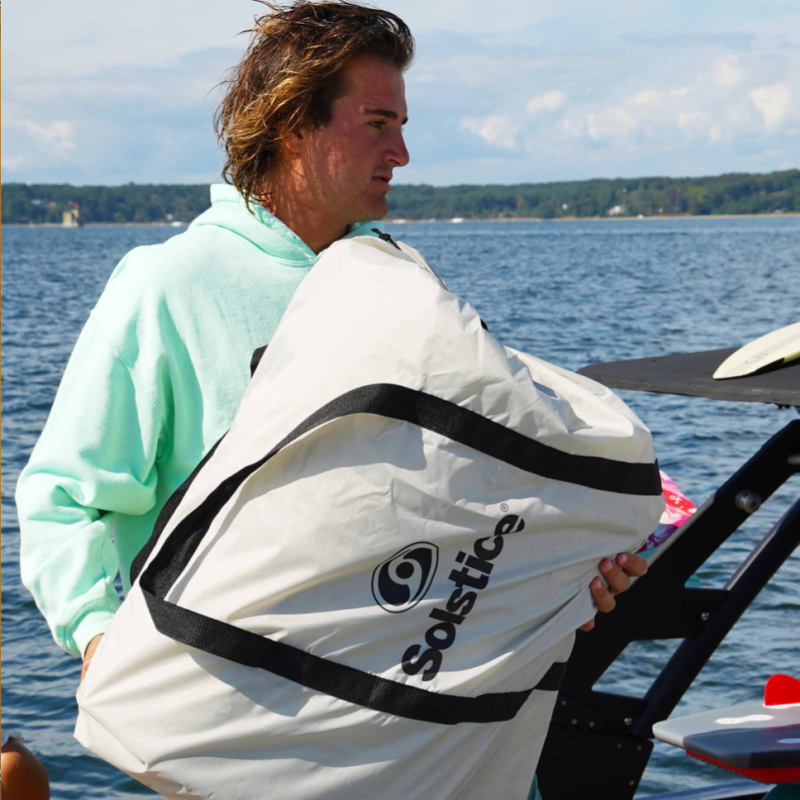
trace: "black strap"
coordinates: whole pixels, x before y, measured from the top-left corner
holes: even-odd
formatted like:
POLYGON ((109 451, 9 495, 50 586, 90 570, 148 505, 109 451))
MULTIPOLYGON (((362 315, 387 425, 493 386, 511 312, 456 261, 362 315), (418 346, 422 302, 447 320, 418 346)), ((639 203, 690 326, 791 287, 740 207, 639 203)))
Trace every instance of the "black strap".
MULTIPOLYGON (((221 483, 206 499, 177 525, 140 577, 140 584, 156 628, 172 639, 241 664, 261 668, 313 689, 353 703, 403 717, 443 724, 466 722, 495 722, 513 718, 533 690, 465 697, 436 693, 377 677, 177 606, 164 599, 195 553, 212 522, 242 483, 277 453, 304 434, 325 423, 349 415, 364 413, 407 421, 534 473, 575 483, 609 485, 609 472, 636 494, 661 494, 657 464, 627 464, 606 459, 568 455, 529 439, 468 410, 428 394, 392 384, 376 384, 358 388, 340 396, 309 416, 260 460, 245 467, 221 483)), ((557 677, 548 673, 537 688, 550 691, 557 690, 557 677)))
POLYGON ((439 724, 452 725, 464 722, 485 723, 512 720, 534 690, 557 691, 556 678, 563 673, 566 664, 553 664, 540 683, 531 689, 515 692, 485 694, 473 697, 436 693, 376 676, 288 645, 171 604, 145 592, 144 596, 156 627, 161 633, 181 643, 246 666, 262 669, 298 684, 357 705, 401 717, 439 724))
POLYGON ((268 346, 269 345, 265 345, 258 348, 253 352, 250 363, 250 374, 252 378, 268 346))
POLYGON ((567 662, 554 662, 544 676, 534 688, 534 690, 551 691, 559 691, 568 666, 567 662))
POLYGON ((372 228, 371 231, 375 233, 379 238, 388 243, 392 244, 395 248, 399 250, 401 249, 398 244, 394 241, 389 233, 383 232, 377 228, 372 228))

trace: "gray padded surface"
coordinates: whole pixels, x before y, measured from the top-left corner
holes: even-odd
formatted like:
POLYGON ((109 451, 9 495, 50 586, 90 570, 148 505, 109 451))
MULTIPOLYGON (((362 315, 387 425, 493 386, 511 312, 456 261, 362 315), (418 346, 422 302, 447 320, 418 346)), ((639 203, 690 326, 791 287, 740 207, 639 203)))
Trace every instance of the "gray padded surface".
POLYGON ((730 767, 741 769, 752 769, 786 767, 800 767, 800 704, 768 707, 757 701, 660 722, 652 727, 657 738, 730 767))
POLYGON ((578 372, 611 388, 704 397, 729 401, 770 403, 789 406, 800 406, 800 361, 757 375, 718 381, 712 378, 713 373, 722 362, 738 348, 723 349, 604 363, 583 367, 578 372))

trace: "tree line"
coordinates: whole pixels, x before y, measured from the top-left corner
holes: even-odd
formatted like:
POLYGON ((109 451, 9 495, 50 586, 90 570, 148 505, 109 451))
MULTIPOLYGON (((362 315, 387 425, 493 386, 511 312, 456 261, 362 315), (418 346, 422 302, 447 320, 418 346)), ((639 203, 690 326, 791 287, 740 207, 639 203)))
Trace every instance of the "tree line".
MULTIPOLYGON (((800 169, 766 174, 728 174, 714 177, 686 178, 651 177, 632 179, 603 179, 535 184, 501 185, 462 185, 443 187, 424 185, 395 185, 390 194, 389 219, 426 220, 446 220, 458 217, 467 219, 582 218, 617 216, 701 215, 800 212, 800 169)), ((119 186, 73 186, 66 184, 34 184, 8 183, 3 186, 2 224, 61 223, 63 212, 77 202, 82 223, 137 223, 190 222, 210 205, 208 185, 184 185, 130 184, 119 186)))

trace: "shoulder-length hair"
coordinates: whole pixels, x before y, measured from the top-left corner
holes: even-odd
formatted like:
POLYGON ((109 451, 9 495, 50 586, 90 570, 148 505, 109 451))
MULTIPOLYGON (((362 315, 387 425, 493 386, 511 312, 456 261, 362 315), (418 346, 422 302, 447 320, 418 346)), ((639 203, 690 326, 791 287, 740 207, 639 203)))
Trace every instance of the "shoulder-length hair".
POLYGON ((242 33, 252 33, 252 39, 241 61, 223 82, 227 90, 216 112, 214 122, 218 140, 224 149, 226 158, 222 171, 223 180, 234 185, 247 201, 252 197, 265 199, 264 179, 277 165, 281 138, 305 127, 321 128, 332 120, 332 102, 347 88, 343 86, 343 72, 354 59, 366 56, 379 58, 405 71, 413 59, 414 41, 408 26, 393 13, 349 2, 311 2, 305 0, 287 5, 258 0, 269 8, 268 13, 255 19, 255 27, 242 33))

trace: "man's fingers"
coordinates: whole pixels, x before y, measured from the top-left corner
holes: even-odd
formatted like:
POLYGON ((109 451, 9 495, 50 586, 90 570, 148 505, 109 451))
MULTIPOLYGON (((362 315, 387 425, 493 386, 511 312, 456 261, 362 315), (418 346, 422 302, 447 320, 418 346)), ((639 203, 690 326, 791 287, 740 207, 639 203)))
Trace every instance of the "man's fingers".
POLYGON ((595 578, 590 585, 592 596, 599 612, 604 613, 610 612, 615 607, 616 602, 606 586, 600 578, 595 578))
POLYGON ((622 553, 617 555, 615 561, 624 571, 628 575, 634 577, 640 577, 646 574, 648 569, 647 559, 630 553, 622 553))
POLYGON ((627 590, 629 586, 630 580, 626 572, 613 561, 609 559, 603 559, 600 564, 600 570, 607 581, 611 595, 615 595, 623 592, 627 590))
MULTIPOLYGON (((614 596, 626 591, 629 587, 631 578, 643 576, 647 571, 647 563, 645 559, 629 553, 620 553, 613 560, 606 558, 601 561, 599 567, 601 572, 608 583, 608 587, 601 578, 595 578, 590 585, 593 598, 599 612, 607 613, 613 610, 616 605, 614 596)), ((594 625, 594 621, 581 626, 580 630, 590 630, 594 625)))
POLYGON ((99 634, 93 638, 87 646, 83 656, 84 661, 87 661, 91 659, 98 647, 103 637, 103 634, 99 634))
POLYGON ((595 621, 593 617, 592 619, 580 626, 579 630, 586 632, 591 631, 595 626, 595 621))
POLYGON ((82 682, 87 672, 90 662, 102 639, 103 634, 99 634, 91 640, 85 651, 82 669, 81 671, 80 682, 82 682))

